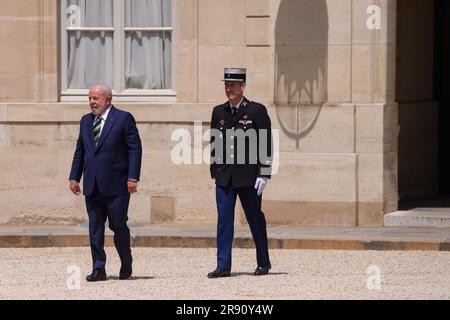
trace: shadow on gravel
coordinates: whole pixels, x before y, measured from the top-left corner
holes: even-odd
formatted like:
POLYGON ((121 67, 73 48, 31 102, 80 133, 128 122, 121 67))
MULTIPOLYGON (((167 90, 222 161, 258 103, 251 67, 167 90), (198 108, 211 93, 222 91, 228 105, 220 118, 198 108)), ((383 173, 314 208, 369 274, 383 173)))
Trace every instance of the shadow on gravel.
POLYGON ((107 276, 107 280, 115 280, 126 281, 143 280, 150 280, 155 279, 155 277, 145 276, 133 276, 126 280, 120 280, 118 276, 107 276))
MULTIPOLYGON (((248 276, 254 276, 254 273, 252 272, 236 272, 238 273, 233 273, 232 272, 231 277, 248 276)), ((270 273, 264 276, 259 276, 262 277, 272 276, 283 275, 288 275, 288 273, 286 272, 270 272, 270 273)))

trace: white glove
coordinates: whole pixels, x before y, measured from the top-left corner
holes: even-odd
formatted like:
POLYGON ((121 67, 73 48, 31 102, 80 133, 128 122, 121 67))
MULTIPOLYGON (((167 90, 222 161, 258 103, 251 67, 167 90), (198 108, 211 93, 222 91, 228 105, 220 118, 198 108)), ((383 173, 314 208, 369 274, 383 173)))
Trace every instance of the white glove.
POLYGON ((254 188, 257 189, 257 195, 260 196, 261 196, 267 184, 267 182, 268 178, 264 177, 258 177, 255 183, 255 184, 254 188))

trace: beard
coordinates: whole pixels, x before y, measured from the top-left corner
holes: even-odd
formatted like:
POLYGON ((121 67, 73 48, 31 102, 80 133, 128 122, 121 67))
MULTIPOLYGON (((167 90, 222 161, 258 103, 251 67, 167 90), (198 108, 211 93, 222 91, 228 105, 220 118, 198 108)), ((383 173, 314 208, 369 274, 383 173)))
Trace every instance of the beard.
POLYGON ((93 115, 97 116, 101 113, 100 112, 99 108, 95 107, 91 107, 91 111, 93 115))

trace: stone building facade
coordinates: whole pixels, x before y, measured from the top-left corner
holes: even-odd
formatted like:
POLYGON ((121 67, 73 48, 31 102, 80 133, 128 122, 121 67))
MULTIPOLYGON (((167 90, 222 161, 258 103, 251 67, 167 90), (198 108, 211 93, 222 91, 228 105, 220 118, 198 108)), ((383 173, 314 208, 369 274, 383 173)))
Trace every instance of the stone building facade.
MULTIPOLYGON (((246 67, 248 71, 247 97, 267 105, 275 128, 279 130, 279 169, 270 182, 263 197, 268 223, 307 226, 380 226, 385 214, 397 210, 400 195, 415 197, 438 191, 438 139, 430 134, 438 123, 438 103, 433 95, 435 14, 433 1, 401 0, 172 0, 172 59, 173 79, 170 91, 141 97, 123 95, 115 97, 115 105, 134 114, 137 120, 144 148, 140 192, 131 200, 130 223, 137 224, 169 222, 184 223, 215 223, 216 216, 213 186, 207 164, 174 164, 171 158, 172 150, 177 143, 171 139, 174 130, 184 128, 193 134, 199 122, 208 128, 212 107, 225 101, 222 79, 224 66, 246 67), (406 129, 420 122, 420 132, 412 130, 399 140, 401 120, 406 129), (399 157, 403 151, 408 155, 400 169, 399 157), (399 186, 399 174, 405 176, 403 190, 399 186), (402 106, 415 112, 402 114, 402 106), (420 18, 413 25, 410 21, 412 16, 420 18)), ((73 197, 68 188, 68 174, 82 115, 89 112, 87 97, 64 95, 63 28, 65 17, 59 0, 1 0, 0 8, 0 223, 84 223, 87 218, 82 197, 73 197)))

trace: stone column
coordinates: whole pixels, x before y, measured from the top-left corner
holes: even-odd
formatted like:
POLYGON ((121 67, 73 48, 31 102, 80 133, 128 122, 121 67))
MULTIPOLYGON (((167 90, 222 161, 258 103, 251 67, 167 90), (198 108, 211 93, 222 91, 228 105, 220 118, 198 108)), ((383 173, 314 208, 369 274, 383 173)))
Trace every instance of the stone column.
POLYGON ((396 0, 359 0, 352 2, 352 63, 351 100, 355 105, 355 152, 357 156, 357 224, 361 226, 371 226, 382 225, 384 214, 397 208, 397 106, 395 102, 396 10, 396 0))
POLYGON ((18 0, 16 1, 1 1, 0 6, 0 11, 3 18, 0 24, 0 81, 2 85, 0 89, 0 102, 56 102, 58 98, 57 63, 58 63, 57 36, 58 32, 57 1, 51 0, 40 0, 34 1, 18 0))

